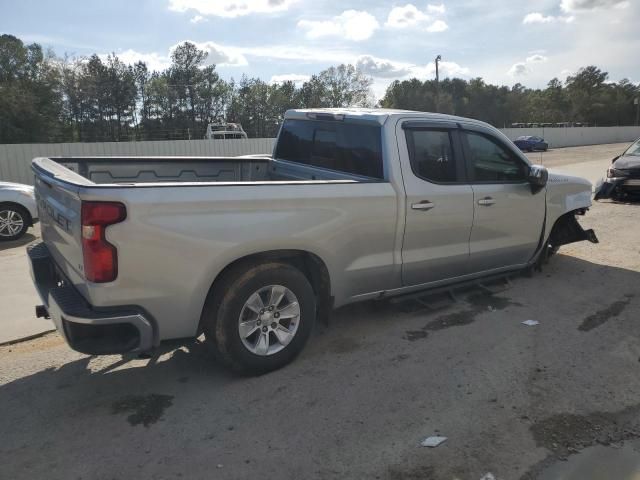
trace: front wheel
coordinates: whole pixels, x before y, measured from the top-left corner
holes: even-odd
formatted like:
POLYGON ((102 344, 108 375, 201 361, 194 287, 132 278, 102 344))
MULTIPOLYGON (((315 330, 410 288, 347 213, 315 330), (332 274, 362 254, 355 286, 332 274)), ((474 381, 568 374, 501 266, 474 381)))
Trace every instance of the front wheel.
POLYGON ((310 283, 301 271, 289 265, 280 263, 270 263, 251 267, 240 267, 229 272, 210 294, 203 311, 202 324, 206 339, 214 348, 220 359, 234 370, 242 374, 257 375, 278 369, 292 361, 303 348, 311 333, 316 314, 315 295, 310 283))
POLYGON ((29 226, 28 214, 25 209, 17 205, 0 205, 0 240, 10 241, 19 239, 21 237, 25 234, 29 226))

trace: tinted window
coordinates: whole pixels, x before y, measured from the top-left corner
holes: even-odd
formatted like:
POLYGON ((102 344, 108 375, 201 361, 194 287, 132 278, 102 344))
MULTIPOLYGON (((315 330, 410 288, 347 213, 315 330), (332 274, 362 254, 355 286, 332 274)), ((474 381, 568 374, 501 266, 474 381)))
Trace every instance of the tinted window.
POLYGON ((286 120, 283 125, 278 141, 275 154, 276 158, 358 175, 383 179, 383 169, 381 149, 381 131, 380 126, 349 123, 342 121, 286 120))
POLYGON ((507 182, 524 181, 526 177, 527 165, 512 152, 490 137, 477 133, 467 131, 466 136, 468 148, 470 168, 472 175, 472 180, 480 182, 507 182))
POLYGON ((450 135, 448 131, 428 130, 415 130, 407 129, 406 134, 410 160, 414 173, 421 178, 438 183, 456 182, 457 180, 455 159, 454 160, 450 135))

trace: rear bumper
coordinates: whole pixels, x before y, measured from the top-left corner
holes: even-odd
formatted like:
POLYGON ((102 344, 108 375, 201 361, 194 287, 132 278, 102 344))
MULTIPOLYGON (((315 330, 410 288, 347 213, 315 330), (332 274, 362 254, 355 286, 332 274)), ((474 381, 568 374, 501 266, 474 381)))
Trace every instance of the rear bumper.
POLYGON ((151 319, 141 308, 133 306, 100 308, 90 305, 70 283, 64 279, 44 243, 38 243, 27 248, 30 261, 32 279, 41 298, 48 315, 71 348, 82 353, 97 355, 148 351, 154 347, 156 337, 151 319))

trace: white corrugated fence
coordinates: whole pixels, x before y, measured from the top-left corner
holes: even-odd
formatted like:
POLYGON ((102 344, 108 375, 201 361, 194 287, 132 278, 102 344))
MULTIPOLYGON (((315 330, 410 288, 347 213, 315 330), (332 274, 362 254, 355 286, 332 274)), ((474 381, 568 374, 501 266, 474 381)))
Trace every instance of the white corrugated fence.
POLYGON ((271 154, 273 147, 274 139, 268 138, 254 139, 210 140, 185 140, 130 142, 78 143, 42 144, 8 144, 0 145, 0 180, 29 184, 33 184, 33 174, 30 168, 31 160, 36 157, 93 156, 231 156, 254 154, 271 154))
MULTIPOLYGON (((274 139, 263 138, 259 139, 199 140, 87 143, 33 144, 12 144, 0 145, 0 180, 29 184, 33 184, 33 175, 30 169, 31 160, 36 157, 67 156, 107 156, 112 155, 129 156, 232 156, 252 154, 268 154, 272 152, 274 139)), ((630 126, 626 127, 584 127, 562 128, 510 128, 501 130, 512 140, 522 135, 534 135, 544 137, 552 148, 611 143, 631 142, 640 136, 640 127, 630 126)))

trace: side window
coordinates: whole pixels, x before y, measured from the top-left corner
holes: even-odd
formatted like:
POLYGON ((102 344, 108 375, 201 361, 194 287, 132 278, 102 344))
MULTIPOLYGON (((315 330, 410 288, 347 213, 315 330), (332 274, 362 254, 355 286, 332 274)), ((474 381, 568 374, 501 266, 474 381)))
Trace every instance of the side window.
POLYGON ((527 165, 512 152, 490 137, 479 133, 471 132, 465 132, 468 148, 468 156, 467 160, 470 172, 472 181, 481 182, 517 182, 526 180, 527 165))
POLYGON ((406 136, 411 166, 415 175, 426 180, 438 183, 450 183, 458 181, 456 170, 456 165, 453 153, 451 137, 449 132, 445 130, 428 130, 406 129, 406 136))

